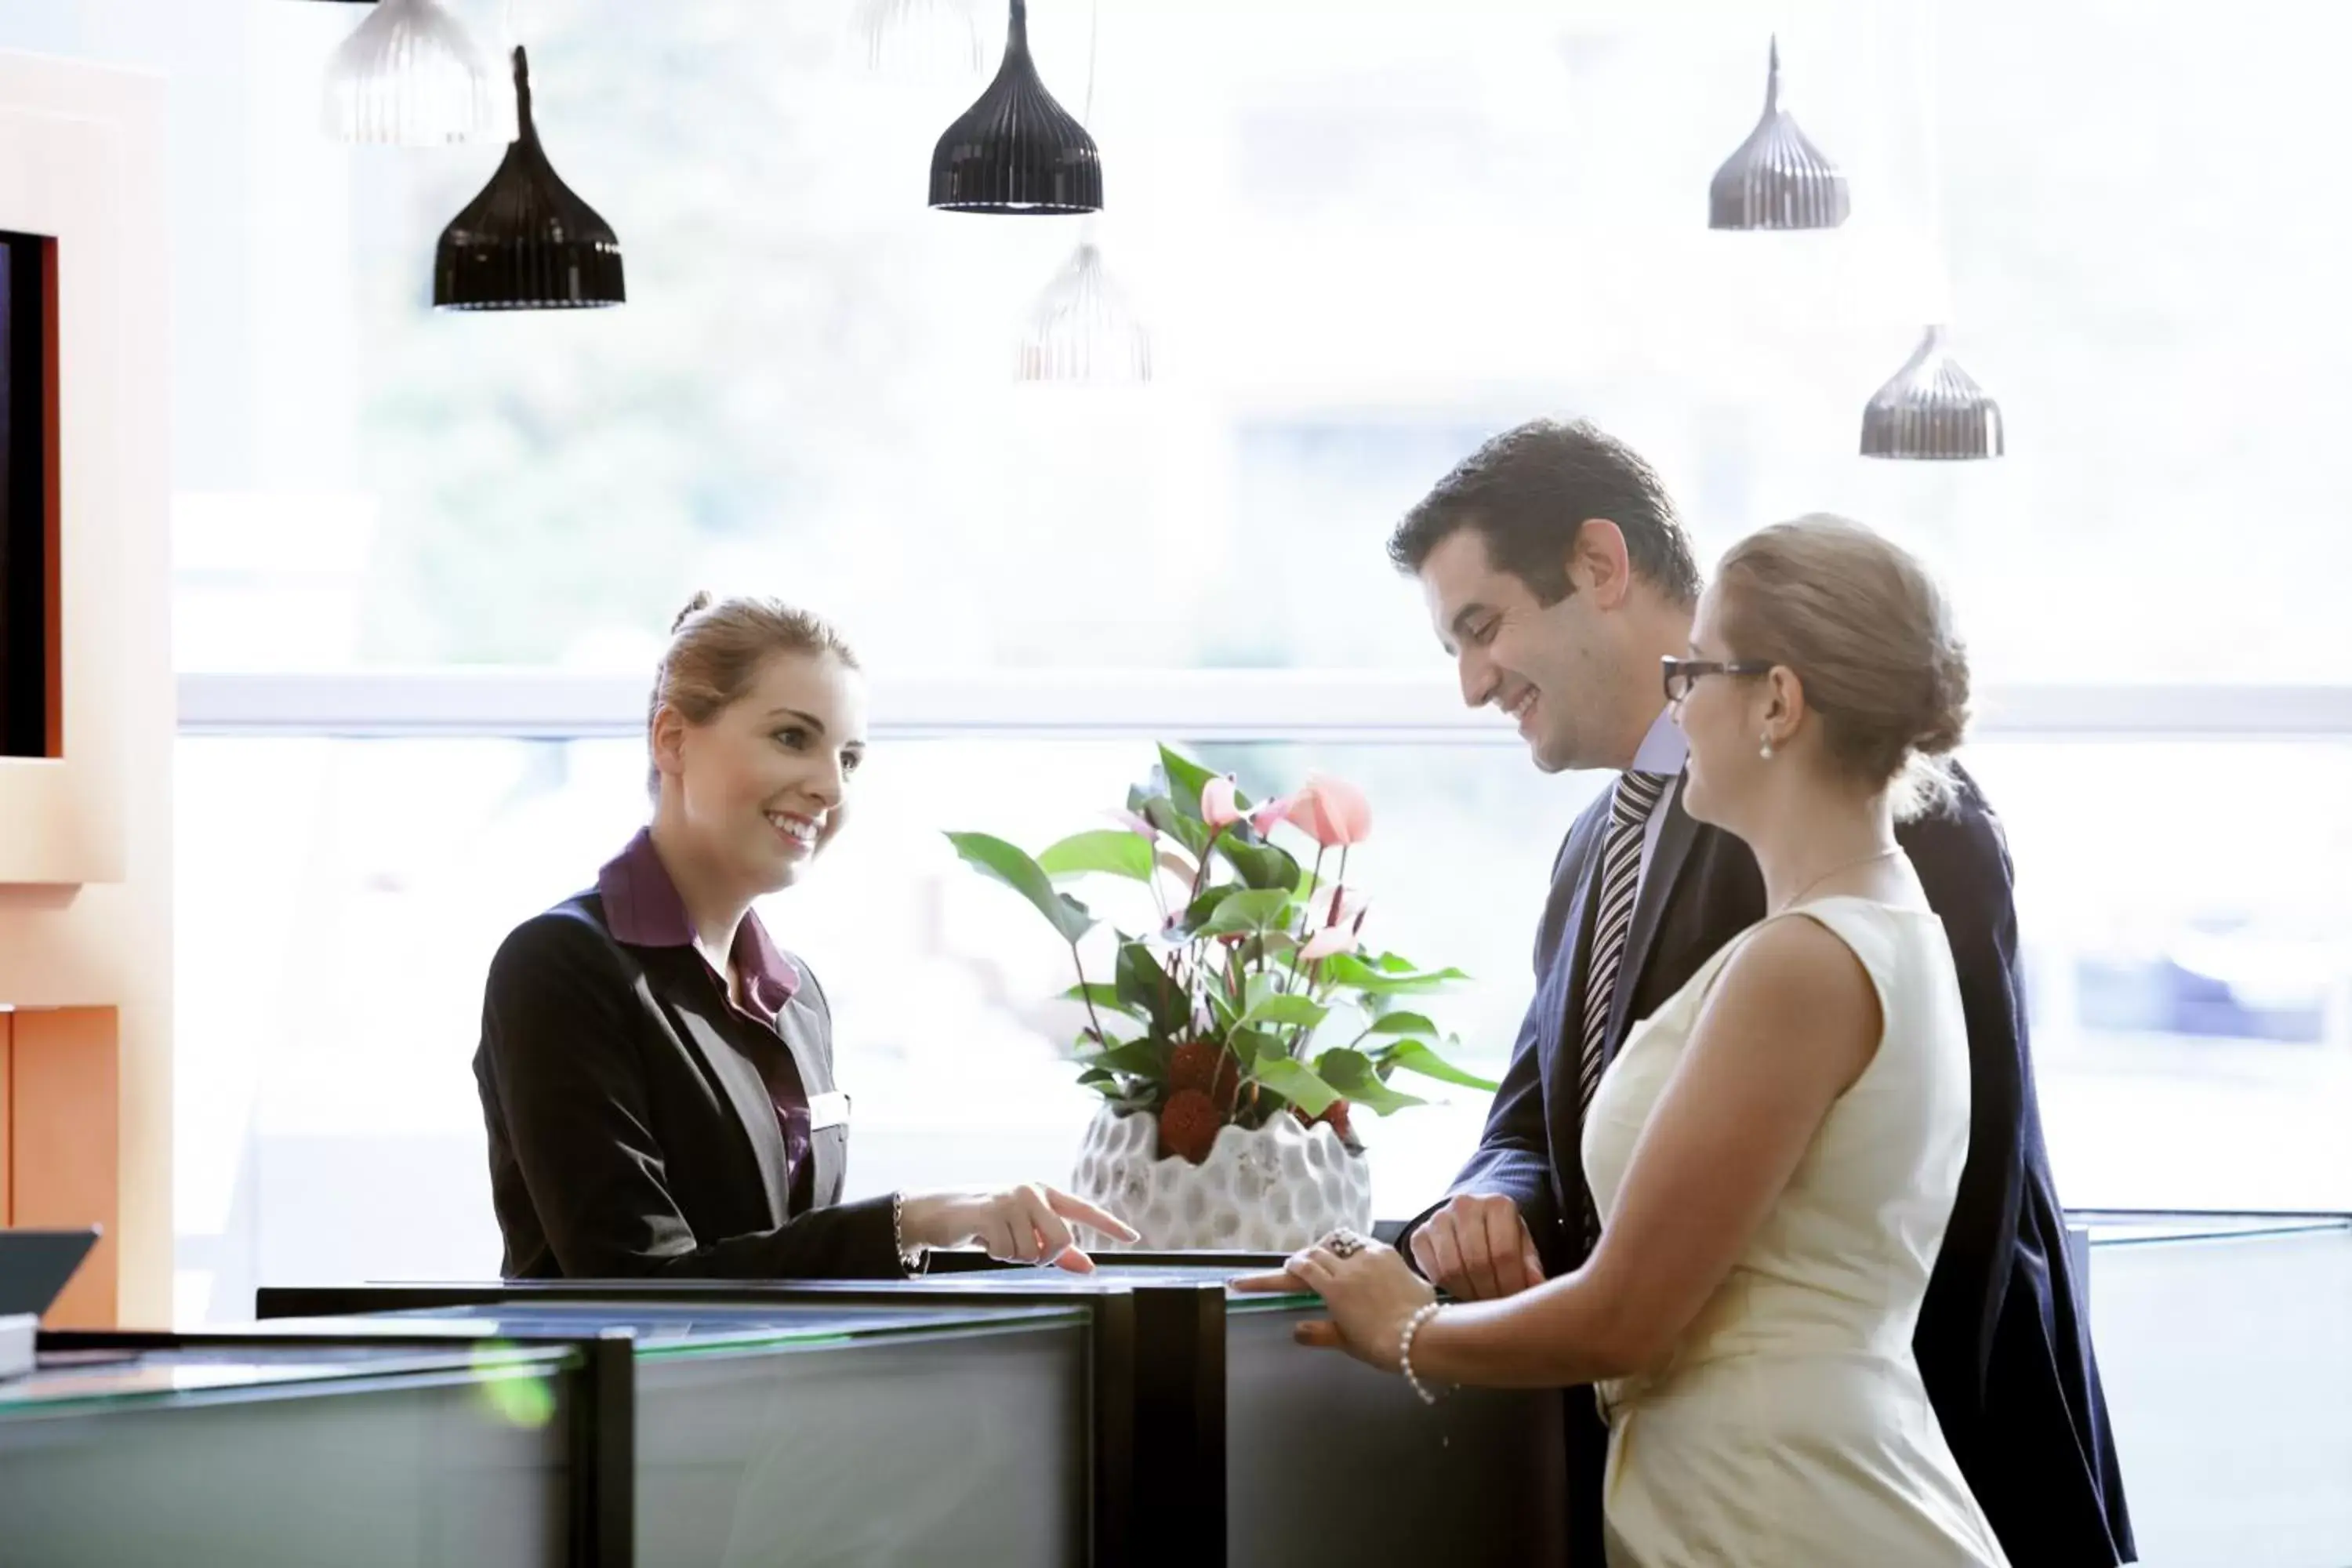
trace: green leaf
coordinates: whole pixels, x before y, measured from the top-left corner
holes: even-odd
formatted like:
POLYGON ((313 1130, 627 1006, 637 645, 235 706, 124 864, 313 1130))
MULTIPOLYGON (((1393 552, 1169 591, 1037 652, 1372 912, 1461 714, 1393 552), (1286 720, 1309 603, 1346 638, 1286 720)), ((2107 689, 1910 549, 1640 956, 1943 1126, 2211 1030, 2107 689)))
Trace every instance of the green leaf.
MULTIPOLYGON (((1122 1013, 1097 1014, 1101 1023, 1100 1042, 1105 1045, 1115 1045, 1147 1037, 1150 1031, 1148 1022, 1132 1018, 1122 1013)), ((1080 1031, 1076 1044, 1082 1048, 1087 1048, 1089 1042, 1097 1038, 1096 1028, 1090 1024, 1080 1031)))
POLYGON ((1163 929, 1160 935, 1161 941, 1182 942, 1201 934, 1202 929, 1213 915, 1220 905, 1239 889, 1231 883, 1221 883, 1206 888, 1181 913, 1172 924, 1163 929))
POLYGON ((1383 966, 1377 968, 1350 954, 1341 953, 1326 960, 1321 978, 1337 986, 1380 994, 1433 991, 1451 983, 1469 978, 1464 972, 1452 968, 1437 971, 1400 971, 1383 966))
POLYGON ((1082 1086, 1099 1089, 1105 1086, 1116 1087, 1116 1078, 1112 1073, 1100 1068, 1090 1068, 1079 1074, 1076 1082, 1082 1086))
POLYGON ((1246 1067, 1255 1061, 1288 1058, 1280 1037, 1269 1032, 1253 1027, 1243 1026, 1232 1029, 1225 1042, 1228 1049, 1246 1067))
POLYGON ((1321 1023, 1329 1014, 1330 1008, 1304 995, 1283 994, 1273 996, 1250 1007, 1243 1021, 1248 1024, 1272 1025, 1276 1026, 1311 1028, 1321 1023))
POLYGON ((1247 887, 1258 889, 1278 889, 1289 894, 1296 889, 1300 876, 1297 860, 1286 850, 1270 843, 1244 841, 1238 828, 1229 831, 1218 840, 1218 849, 1247 887))
POLYGON ((1252 936, 1239 947, 1244 963, 1262 963, 1278 960, 1296 950, 1301 944, 1286 931, 1273 931, 1252 936))
POLYGON ((1148 795, 1138 790, 1130 792, 1130 808, 1135 810, 1155 827, 1173 839, 1192 855, 1196 862, 1209 842, 1211 831, 1195 816, 1186 816, 1168 795, 1157 794, 1148 795))
POLYGON ((1144 1010, 1132 1006, 1118 994, 1115 987, 1098 983, 1089 983, 1072 986, 1060 994, 1063 1000, 1092 1004, 1096 1007, 1122 1014, 1138 1021, 1148 1021, 1150 1016, 1144 1010))
POLYGON ((1434 1037, 1438 1032, 1433 1023, 1423 1015, 1403 1011, 1383 1013, 1371 1020, 1366 1032, 1374 1036, 1389 1036, 1406 1035, 1434 1037))
POLYGON ((1089 1054, 1080 1058, 1082 1065, 1088 1069, 1108 1069, 1165 1083, 1168 1074, 1167 1053, 1150 1041, 1133 1041, 1089 1054))
POLYGON ((1244 981, 1243 1002, 1245 1011, 1253 1013, 1266 1001, 1280 994, 1280 976, 1270 973, 1259 972, 1248 975, 1244 981))
POLYGON ((1482 1079, 1447 1061, 1425 1040, 1410 1038, 1376 1053, 1381 1065, 1408 1070, 1424 1077, 1492 1093, 1500 1089, 1497 1082, 1482 1079))
POLYGON ((1129 941, 1120 945, 1115 965, 1115 993, 1129 1010, 1148 1020, 1161 1032, 1172 1035, 1183 1026, 1190 1011, 1188 1000, 1143 943, 1129 941))
POLYGON ((1202 816, 1202 790, 1207 782, 1217 775, 1202 765, 1162 744, 1159 749, 1161 768, 1169 784, 1169 797, 1182 816, 1198 823, 1202 816))
POLYGON ((1019 892, 1050 921, 1064 940, 1074 943, 1097 923, 1086 906, 1055 889, 1045 871, 1024 852, 1006 841, 984 834, 950 832, 946 835, 961 857, 970 865, 1019 892))
POLYGON ((1121 829, 1104 829, 1078 833, 1058 841, 1037 856, 1037 864, 1051 878, 1057 879, 1097 872, 1111 874, 1148 882, 1152 873, 1152 846, 1138 833, 1121 829))
POLYGON ((1324 1052, 1313 1064, 1318 1076, 1349 1100, 1365 1105, 1383 1118, 1398 1110, 1428 1103, 1420 1099, 1394 1090, 1380 1079, 1370 1059, 1354 1049, 1339 1048, 1324 1052))
POLYGON ((1252 1075, 1256 1080, 1285 1098, 1309 1117, 1318 1116, 1341 1098, 1310 1068, 1286 1056, 1277 1055, 1258 1059, 1252 1075))
POLYGON ((1287 891, 1278 889, 1240 890, 1230 895, 1218 905, 1208 922, 1201 928, 1201 935, 1214 935, 1261 932, 1286 930, 1289 923, 1293 907, 1287 891))

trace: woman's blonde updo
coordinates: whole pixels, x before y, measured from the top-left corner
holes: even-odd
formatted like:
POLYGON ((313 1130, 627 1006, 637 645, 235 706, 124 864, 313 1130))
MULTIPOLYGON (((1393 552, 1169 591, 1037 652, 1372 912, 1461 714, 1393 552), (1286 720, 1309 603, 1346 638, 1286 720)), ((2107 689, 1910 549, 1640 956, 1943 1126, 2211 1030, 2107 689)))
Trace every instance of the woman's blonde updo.
MULTIPOLYGON (((1809 707, 1821 716, 1827 756, 1841 772, 1874 789, 1897 780, 1918 759, 1941 757, 1962 742, 1968 720, 1969 676, 1966 652, 1944 594, 1917 558, 1858 523, 1823 513, 1759 530, 1732 547, 1719 565, 1717 580, 1720 629, 1732 658, 1772 662, 1796 673, 1809 707)), ((1947 784, 1940 768, 1915 768, 1916 793, 1933 796, 1947 784)))
MULTIPOLYGON (((839 632, 823 618, 766 596, 737 596, 716 601, 706 592, 696 593, 672 623, 670 641, 659 663, 647 710, 648 742, 655 716, 667 704, 693 725, 706 725, 749 690, 768 658, 778 654, 832 655, 851 669, 860 668, 855 654, 839 632)), ((658 769, 649 767, 648 790, 658 795, 658 769)))

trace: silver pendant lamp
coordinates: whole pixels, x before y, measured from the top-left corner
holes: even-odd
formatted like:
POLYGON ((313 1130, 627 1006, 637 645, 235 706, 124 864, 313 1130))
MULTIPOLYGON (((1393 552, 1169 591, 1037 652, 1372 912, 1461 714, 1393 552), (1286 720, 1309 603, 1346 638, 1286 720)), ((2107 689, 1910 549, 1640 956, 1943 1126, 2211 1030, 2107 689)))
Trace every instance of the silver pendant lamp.
POLYGON ((1766 98, 1762 116, 1749 136, 1713 176, 1709 195, 1709 227, 1718 230, 1802 230, 1835 228, 1845 222, 1851 210, 1847 177, 1812 143, 1780 103, 1780 65, 1776 35, 1769 47, 1766 98))
MULTIPOLYGON (((1947 325, 1929 324, 1911 355, 1866 404, 1862 421, 1859 453, 1867 458, 1931 461, 1990 459, 2005 454, 2005 424, 1999 405, 1951 354, 1947 325)), ((1949 318, 1951 282, 1944 241, 1935 75, 1937 55, 1935 44, 1936 0, 1921 0, 1917 51, 1927 168, 1927 233, 1930 255, 1942 289, 1938 313, 1949 318)))
POLYGON ((381 0, 335 51, 330 61, 323 91, 322 120, 328 136, 347 142, 438 145, 480 139, 492 133, 495 111, 495 75, 469 31, 439 0, 381 0))

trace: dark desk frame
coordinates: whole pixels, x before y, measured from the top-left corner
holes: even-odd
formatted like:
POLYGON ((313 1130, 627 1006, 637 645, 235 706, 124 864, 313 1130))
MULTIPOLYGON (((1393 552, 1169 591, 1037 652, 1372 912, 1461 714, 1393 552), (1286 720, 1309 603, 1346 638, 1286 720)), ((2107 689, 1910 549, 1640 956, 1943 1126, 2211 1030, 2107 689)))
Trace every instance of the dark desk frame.
MULTIPOLYGON (((568 1561, 575 1568, 632 1568, 635 1552, 635 1342, 629 1331, 615 1329, 576 1334, 547 1332, 496 1336, 500 1342, 537 1349, 558 1347, 573 1350, 579 1363, 566 1376, 571 1417, 565 1437, 571 1472, 568 1561)), ((155 1352, 235 1349, 307 1349, 326 1352, 361 1348, 457 1352, 492 1337, 453 1324, 438 1333, 425 1326, 362 1320, 330 1329, 317 1326, 274 1328, 266 1323, 219 1331, 43 1331, 37 1335, 37 1352, 155 1352)))

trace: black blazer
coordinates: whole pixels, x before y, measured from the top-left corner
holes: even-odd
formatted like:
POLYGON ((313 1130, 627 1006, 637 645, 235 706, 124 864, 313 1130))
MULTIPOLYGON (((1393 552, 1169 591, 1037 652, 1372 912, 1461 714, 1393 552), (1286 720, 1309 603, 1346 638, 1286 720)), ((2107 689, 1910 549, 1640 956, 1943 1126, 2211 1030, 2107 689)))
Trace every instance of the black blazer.
MULTIPOLYGON (((590 890, 518 927, 502 944, 490 967, 475 1068, 488 1129, 493 1197, 505 1244, 506 1278, 877 1278, 901 1275, 889 1197, 841 1205, 847 1127, 811 1131, 814 1207, 793 1214, 785 1140, 760 1067, 729 1038, 723 994, 695 949, 634 947, 613 937, 600 895, 590 890)), ((804 964, 805 984, 779 1016, 778 1030, 811 1097, 834 1089, 829 1009, 804 964)))
MULTIPOLYGON (((1914 1352, 1948 1445, 2013 1564, 2075 1567, 2131 1562, 2137 1557, 2079 1283, 2074 1280, 2040 1121, 2018 957, 2011 861, 2000 825, 1972 780, 1959 773, 1955 801, 1897 833, 1953 947, 1969 1037, 1972 1102, 1970 1142, 1954 1211, 1917 1325, 1914 1352)), ((1535 952, 1537 988, 1477 1150, 1451 1190, 1508 1194, 1518 1204, 1553 1277, 1582 1262, 1580 1118, 1577 1094, 1581 1014, 1600 854, 1611 798, 1606 791, 1575 822, 1559 855, 1535 952)), ((1751 853, 1736 837, 1696 822, 1682 809, 1678 784, 1638 900, 1604 1044, 1613 1056, 1632 1023, 1657 1010, 1722 946, 1764 915, 1763 883, 1751 853)), ((1570 1399, 1571 1524, 1578 1563, 1602 1561, 1601 1510, 1606 1436, 1586 1390, 1570 1399)))

